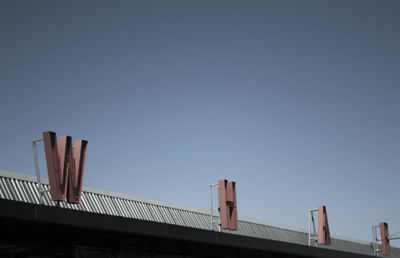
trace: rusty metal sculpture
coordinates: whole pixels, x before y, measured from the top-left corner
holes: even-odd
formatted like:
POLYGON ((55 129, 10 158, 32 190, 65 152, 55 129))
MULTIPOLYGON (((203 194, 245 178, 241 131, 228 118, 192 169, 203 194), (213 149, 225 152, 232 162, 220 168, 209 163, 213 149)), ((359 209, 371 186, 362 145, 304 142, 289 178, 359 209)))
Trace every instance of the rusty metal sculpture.
POLYGON ((219 180, 219 195, 220 209, 221 227, 222 229, 237 230, 238 228, 237 206, 236 197, 236 182, 230 182, 227 180, 219 180))
POLYGON ((52 201, 63 201, 67 200, 68 203, 80 203, 82 190, 85 164, 87 147, 88 142, 84 140, 75 141, 74 150, 72 144, 72 138, 69 136, 61 136, 59 148, 58 149, 56 134, 55 132, 48 131, 43 133, 44 146, 46 155, 46 159, 50 188, 50 193, 52 201))
POLYGON ((326 208, 325 206, 319 206, 318 209, 318 244, 321 245, 330 245, 331 243, 330 233, 329 228, 327 213, 326 208))
POLYGON ((384 222, 380 222, 382 223, 379 223, 380 232, 381 242, 381 247, 382 255, 385 255, 390 256, 390 240, 389 235, 388 224, 384 222))

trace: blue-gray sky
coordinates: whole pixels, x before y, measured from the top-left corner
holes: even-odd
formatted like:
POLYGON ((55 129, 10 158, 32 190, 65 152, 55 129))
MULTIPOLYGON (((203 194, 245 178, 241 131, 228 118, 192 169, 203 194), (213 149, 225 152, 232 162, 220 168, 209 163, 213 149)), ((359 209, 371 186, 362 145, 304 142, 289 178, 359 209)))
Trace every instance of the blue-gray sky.
MULTIPOLYGON (((387 220, 391 231, 400 230, 399 184, 400 156, 400 3, 395 1, 193 1, 0 1, 0 107, 1 129, 0 168, 34 175, 31 140, 47 130, 89 140, 85 185, 196 207, 209 209, 208 184, 224 178, 238 182, 238 215, 300 228, 307 228, 307 210, 323 204, 327 207, 332 234, 364 240, 371 240, 371 225, 387 220)), ((42 174, 47 175, 42 150, 40 149, 42 174)))

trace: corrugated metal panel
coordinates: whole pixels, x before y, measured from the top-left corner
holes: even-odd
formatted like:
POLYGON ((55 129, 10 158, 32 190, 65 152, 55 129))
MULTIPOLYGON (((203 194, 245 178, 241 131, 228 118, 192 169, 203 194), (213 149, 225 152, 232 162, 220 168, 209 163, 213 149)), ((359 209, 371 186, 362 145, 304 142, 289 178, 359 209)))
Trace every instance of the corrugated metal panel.
MULTIPOLYGON (((186 207, 181 207, 177 205, 164 203, 137 197, 114 193, 102 190, 85 188, 82 195, 82 200, 81 204, 69 204, 62 201, 59 205, 64 208, 124 217, 159 222, 209 230, 211 229, 209 212, 186 207)), ((34 177, 0 170, 0 198, 30 203, 39 204, 39 196, 38 187, 34 177)), ((304 231, 300 231, 277 226, 260 223, 244 219, 239 219, 239 230, 235 232, 233 231, 227 233, 281 241, 307 245, 308 241, 308 234, 304 231)), ((320 246, 323 248, 335 249, 345 251, 373 255, 372 247, 368 243, 364 243, 335 238, 332 238, 332 246, 320 246)), ((45 192, 44 197, 44 205, 54 206, 58 205, 55 202, 51 201, 49 192, 45 192)), ((400 249, 396 248, 392 248, 392 253, 391 257, 400 257, 400 249)), ((44 189, 49 190, 49 185, 43 185, 44 189)))

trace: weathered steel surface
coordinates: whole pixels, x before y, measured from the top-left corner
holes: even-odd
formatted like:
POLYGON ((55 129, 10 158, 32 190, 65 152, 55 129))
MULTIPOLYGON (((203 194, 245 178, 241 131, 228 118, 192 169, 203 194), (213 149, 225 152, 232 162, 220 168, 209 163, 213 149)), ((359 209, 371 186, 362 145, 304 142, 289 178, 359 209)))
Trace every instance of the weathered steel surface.
POLYGON ((327 214, 326 207, 324 206, 319 206, 318 211, 318 244, 321 245, 330 245, 331 243, 330 232, 329 227, 327 214))
POLYGON ((388 224, 384 222, 382 222, 379 224, 380 230, 381 241, 382 255, 384 255, 389 256, 391 252, 390 251, 390 244, 389 233, 388 224))
POLYGON ((75 150, 73 150, 72 139, 70 136, 62 136, 61 135, 59 149, 57 143, 56 133, 48 131, 43 133, 44 146, 50 187, 50 192, 51 200, 56 201, 63 201, 67 200, 68 203, 79 203, 81 198, 86 157, 87 145, 87 141, 81 140, 75 142, 75 150))
POLYGON ((80 203, 82 192, 84 173, 85 163, 86 159, 87 145, 88 142, 84 140, 75 141, 75 148, 73 151, 73 159, 71 162, 71 167, 69 175, 68 191, 67 200, 70 203, 80 203))
POLYGON ((219 180, 219 199, 220 211, 221 225, 222 229, 237 230, 238 228, 237 208, 236 199, 236 186, 235 182, 230 182, 226 180, 219 180))
POLYGON ((50 193, 52 201, 64 201, 66 198, 66 186, 68 179, 68 165, 69 161, 67 155, 68 157, 68 150, 66 149, 71 143, 71 137, 66 136, 60 137, 60 155, 58 149, 56 133, 48 131, 43 133, 44 146, 46 157, 47 168, 50 186, 50 193))

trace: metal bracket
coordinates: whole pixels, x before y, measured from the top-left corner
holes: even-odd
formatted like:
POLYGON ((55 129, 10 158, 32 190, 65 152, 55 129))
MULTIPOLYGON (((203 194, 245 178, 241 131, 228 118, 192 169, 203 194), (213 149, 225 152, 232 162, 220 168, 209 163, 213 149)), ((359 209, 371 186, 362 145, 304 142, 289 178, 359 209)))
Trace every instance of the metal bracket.
POLYGON ((32 141, 33 155, 34 159, 36 175, 37 179, 37 184, 39 194, 39 198, 40 204, 43 204, 44 202, 43 197, 44 199, 44 193, 49 191, 50 190, 45 190, 41 181, 41 177, 40 172, 38 160, 37 149, 36 143, 43 141, 43 138, 38 138, 33 140, 32 141))
POLYGON ((378 234, 377 230, 381 227, 378 225, 373 225, 372 228, 373 242, 372 242, 374 254, 375 256, 379 256, 382 251, 381 244, 381 240, 382 239, 378 238, 378 234))
POLYGON ((216 220, 214 220, 213 207, 213 196, 212 198, 213 191, 213 187, 216 187, 218 191, 219 187, 219 184, 217 183, 213 184, 210 184, 209 186, 210 204, 210 219, 211 229, 213 230, 215 229, 214 224, 217 224, 218 228, 218 231, 221 232, 221 223, 220 219, 216 220))
POLYGON ((309 229, 308 240, 308 244, 310 247, 313 239, 315 241, 313 241, 316 247, 318 245, 317 242, 318 236, 316 231, 314 215, 314 212, 318 212, 318 208, 315 209, 310 209, 309 212, 309 229), (313 227, 313 233, 311 233, 311 227, 313 227))

